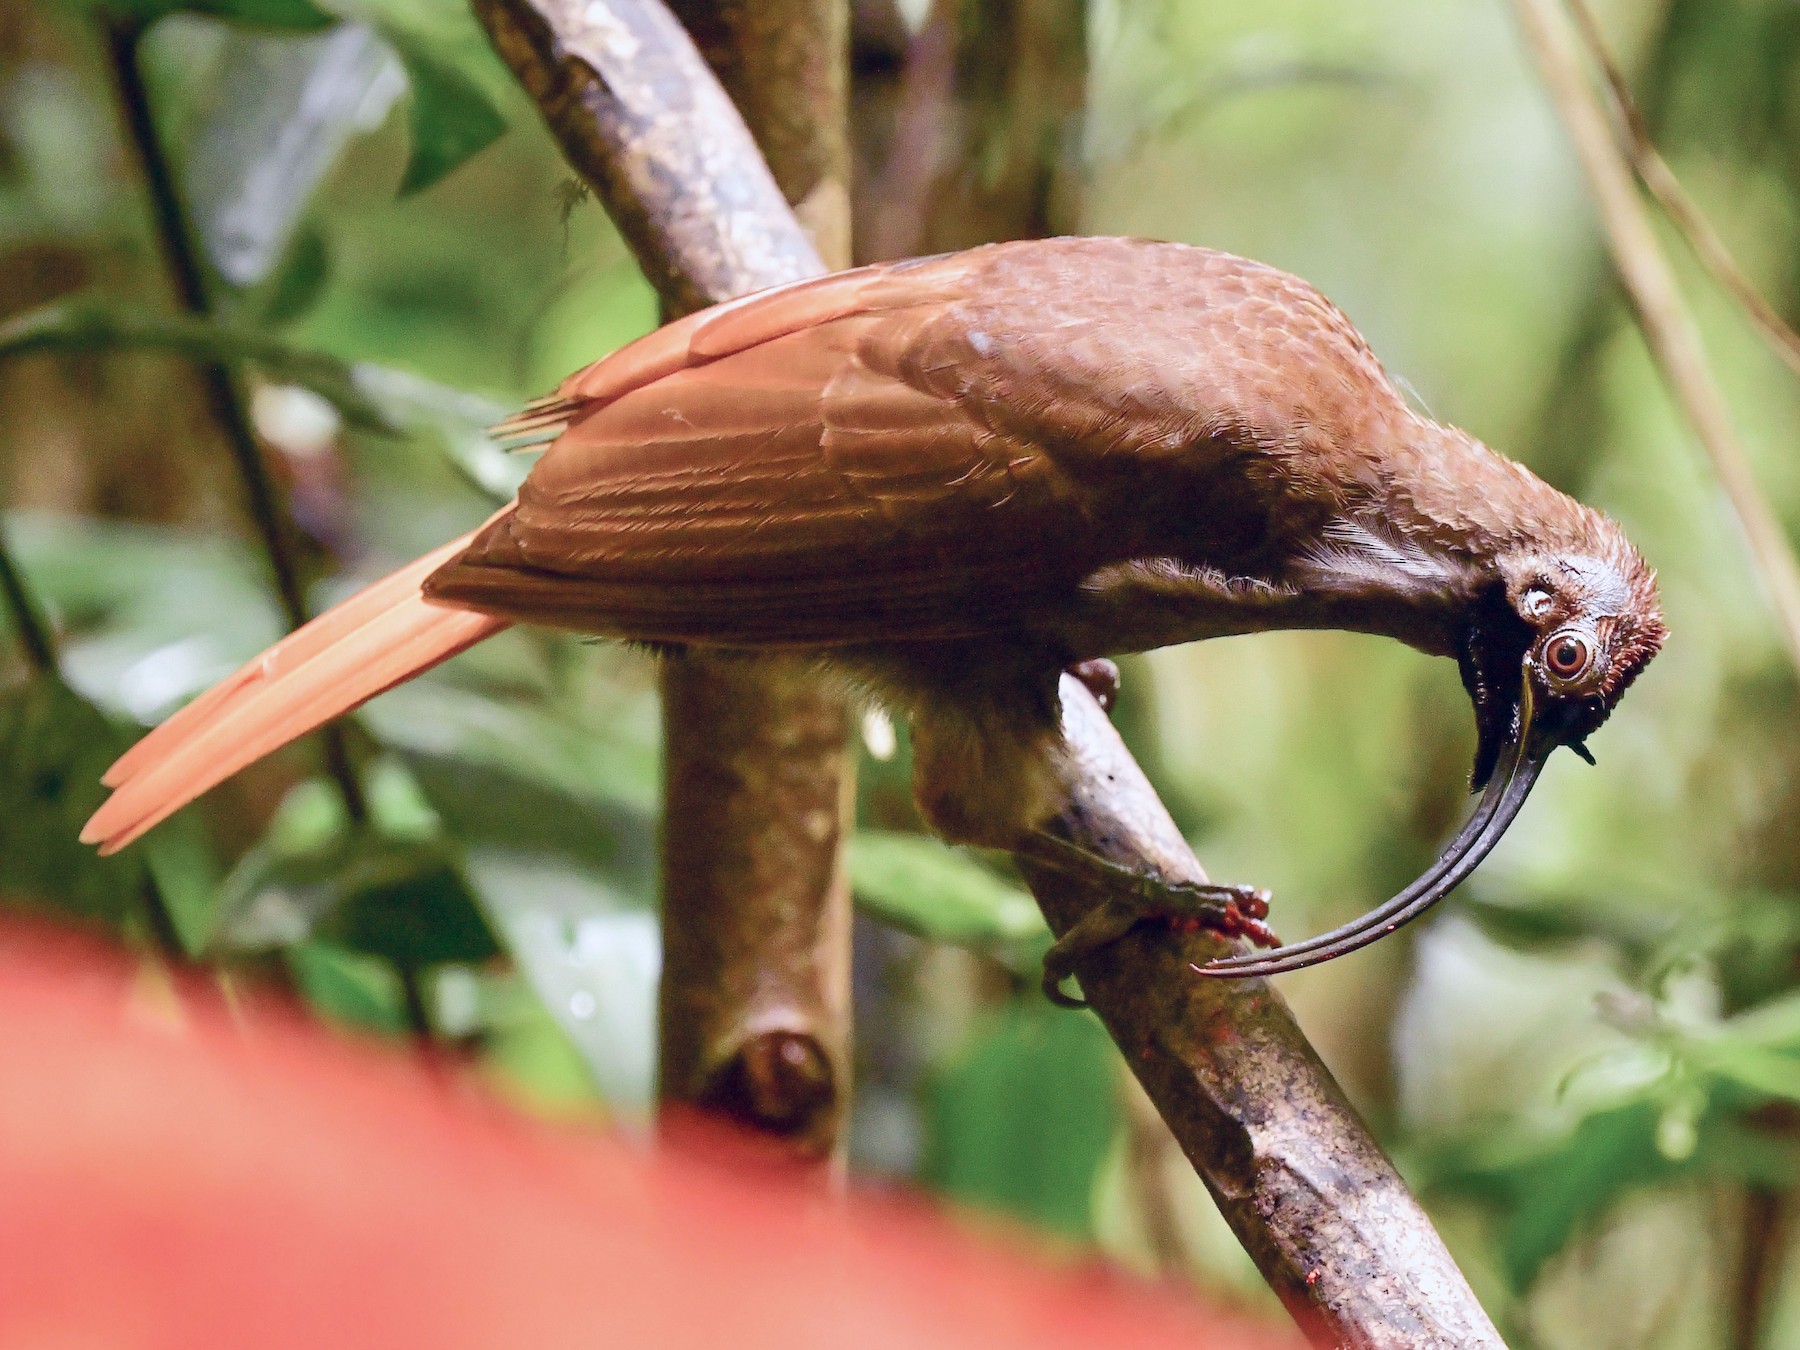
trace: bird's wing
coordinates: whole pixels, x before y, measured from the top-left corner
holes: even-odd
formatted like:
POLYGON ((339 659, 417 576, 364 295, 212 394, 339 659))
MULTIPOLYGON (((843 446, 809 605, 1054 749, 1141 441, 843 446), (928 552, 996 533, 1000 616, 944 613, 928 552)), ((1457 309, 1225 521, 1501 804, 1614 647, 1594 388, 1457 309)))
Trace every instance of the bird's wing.
POLYGON ((750 645, 816 645, 948 638, 1006 631, 1107 563, 1161 556, 1261 576, 1281 560, 1272 515, 1346 490, 1327 478, 1362 472, 1355 447, 1388 444, 1409 414, 1350 322, 1307 284, 1269 268, 1208 250, 1130 240, 1072 239, 1011 244, 811 280, 717 308, 669 326, 565 382, 556 401, 528 408, 517 429, 525 437, 561 432, 522 490, 519 507, 431 580, 427 593, 495 614, 628 637, 750 645))
POLYGON ((1073 580, 1048 565, 1046 543, 1045 532, 1079 526, 1078 496, 1052 456, 1027 438, 989 426, 980 404, 935 378, 960 359, 979 360, 946 304, 959 296, 969 264, 953 259, 849 273, 782 289, 673 324, 564 383, 561 408, 540 404, 527 415, 570 423, 525 483, 517 511, 496 522, 429 581, 430 597, 517 619, 648 640, 754 645, 818 645, 967 636, 1003 629, 1045 588, 1073 580))

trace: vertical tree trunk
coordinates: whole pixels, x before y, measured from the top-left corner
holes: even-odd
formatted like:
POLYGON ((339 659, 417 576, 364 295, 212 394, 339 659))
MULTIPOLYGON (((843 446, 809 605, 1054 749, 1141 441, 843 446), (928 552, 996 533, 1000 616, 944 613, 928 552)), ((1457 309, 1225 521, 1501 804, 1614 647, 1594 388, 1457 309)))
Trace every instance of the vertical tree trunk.
MULTIPOLYGON (((664 969, 660 1004, 662 1093, 666 1104, 689 1103, 720 1112, 807 1158, 831 1156, 849 1097, 850 896, 841 853, 854 795, 847 700, 799 661, 689 655, 666 662, 662 675, 665 739, 663 874, 664 969)), ((848 11, 840 0, 687 0, 672 6, 745 118, 777 181, 828 268, 849 263, 848 147, 845 139, 848 11)))
MULTIPOLYGON (((665 674, 665 963, 661 1001, 661 1091, 666 1108, 687 1104, 741 1121, 791 1157, 829 1159, 848 1098, 849 897, 840 848, 850 795, 845 707, 791 663, 672 660, 665 674)), ((476 14, 543 114, 570 165, 595 190, 671 315, 827 270, 737 112, 673 15, 655 0, 475 0, 476 14)), ((755 51, 755 59, 724 62, 742 90, 753 85, 763 106, 792 107, 772 154, 785 164, 790 192, 826 203, 842 110, 843 77, 801 73, 842 70, 843 24, 832 4, 767 1, 751 10, 707 9, 717 50, 755 51)))

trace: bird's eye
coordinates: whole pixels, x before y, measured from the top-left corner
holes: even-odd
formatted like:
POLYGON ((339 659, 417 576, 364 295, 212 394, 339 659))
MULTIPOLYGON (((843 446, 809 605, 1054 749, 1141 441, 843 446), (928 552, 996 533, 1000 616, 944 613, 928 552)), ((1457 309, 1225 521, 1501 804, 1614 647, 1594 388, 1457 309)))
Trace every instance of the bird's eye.
POLYGON ((1549 673, 1558 681, 1571 681, 1585 673, 1592 661, 1592 647, 1588 640, 1578 633, 1564 631, 1551 636, 1544 646, 1544 660, 1549 673))

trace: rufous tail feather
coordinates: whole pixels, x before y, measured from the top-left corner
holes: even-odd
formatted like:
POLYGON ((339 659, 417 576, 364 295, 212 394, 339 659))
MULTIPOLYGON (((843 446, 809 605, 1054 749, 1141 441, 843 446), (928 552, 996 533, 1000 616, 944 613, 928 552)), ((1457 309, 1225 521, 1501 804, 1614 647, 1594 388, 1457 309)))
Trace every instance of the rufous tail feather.
POLYGON ((261 757, 509 626, 503 619, 428 602, 420 586, 432 572, 467 547, 473 534, 457 539, 365 589, 305 625, 183 708, 133 746, 102 777, 113 793, 86 824, 80 838, 108 855, 127 845, 196 797, 261 757))

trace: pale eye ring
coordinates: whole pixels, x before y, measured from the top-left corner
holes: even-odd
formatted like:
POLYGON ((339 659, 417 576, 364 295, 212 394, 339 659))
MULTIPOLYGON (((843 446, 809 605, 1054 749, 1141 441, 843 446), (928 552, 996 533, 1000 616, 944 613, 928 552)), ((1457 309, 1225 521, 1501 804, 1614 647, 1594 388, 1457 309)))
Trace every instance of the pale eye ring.
POLYGON ((1588 638, 1578 632, 1566 629, 1551 635, 1545 642, 1542 649, 1545 668, 1554 680, 1565 683, 1578 679, 1587 672, 1593 661, 1593 647, 1588 638))

